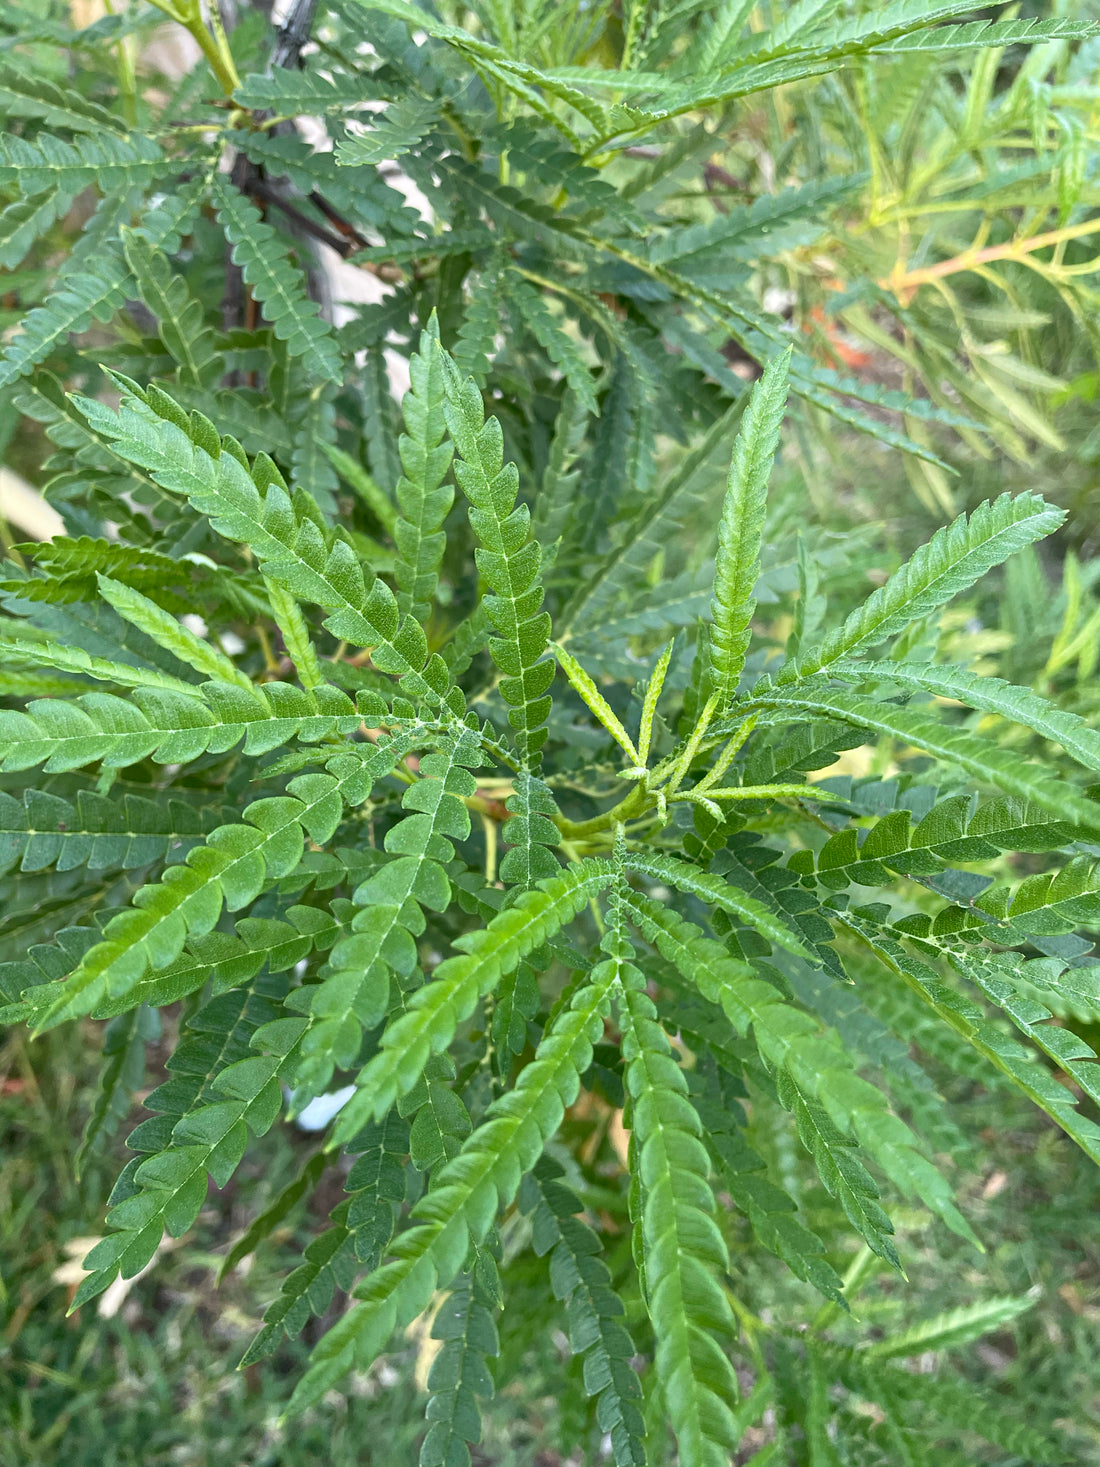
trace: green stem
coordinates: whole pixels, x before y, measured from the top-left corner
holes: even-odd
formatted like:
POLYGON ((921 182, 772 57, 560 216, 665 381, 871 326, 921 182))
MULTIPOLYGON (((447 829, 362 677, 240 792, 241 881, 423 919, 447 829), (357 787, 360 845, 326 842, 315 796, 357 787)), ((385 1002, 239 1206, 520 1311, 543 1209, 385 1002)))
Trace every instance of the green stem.
MULTIPOLYGON (((136 60, 133 36, 123 36, 118 43, 118 83, 123 105, 123 112, 127 125, 132 128, 137 125, 137 105, 136 60)), ((106 14, 113 15, 115 11, 111 0, 105 0, 106 14)))
POLYGON ((617 823, 622 823, 645 812, 649 804, 649 790, 643 785, 638 785, 618 804, 602 814, 585 821, 575 822, 561 816, 555 817, 555 822, 562 833, 568 840, 584 839, 591 835, 611 828, 617 823))
MULTIPOLYGON (((877 1257, 865 1243, 856 1254, 842 1281, 842 1293, 845 1301, 853 1297, 877 1265, 877 1257)), ((843 1306, 833 1300, 829 1300, 821 1306, 811 1323, 811 1330, 818 1335, 826 1328, 841 1314, 843 1306)))
POLYGON ((199 0, 188 0, 184 8, 178 9, 168 0, 150 0, 153 5, 189 31, 200 47, 226 96, 231 96, 241 83, 217 7, 217 0, 210 0, 211 30, 203 21, 199 0))
MULTIPOLYGON (((219 10, 217 0, 210 0, 210 30, 219 61, 217 65, 211 58, 211 64, 227 95, 231 95, 241 83, 230 48, 219 10)), ((206 31, 199 18, 200 28, 206 31)))
POLYGON ((453 107, 445 105, 441 108, 441 115, 458 137, 462 146, 464 158, 468 161, 474 161, 477 156, 477 149, 472 137, 463 124, 453 107))

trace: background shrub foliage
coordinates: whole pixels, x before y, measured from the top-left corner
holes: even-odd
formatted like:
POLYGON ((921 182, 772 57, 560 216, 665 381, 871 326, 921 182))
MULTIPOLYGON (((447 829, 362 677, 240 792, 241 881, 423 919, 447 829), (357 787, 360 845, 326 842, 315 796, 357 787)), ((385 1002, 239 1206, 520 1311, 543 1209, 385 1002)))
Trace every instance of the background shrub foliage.
POLYGON ((1100 894, 1094 532, 1096 128, 1100 34, 1089 5, 989 7, 924 0, 478 0, 296 0, 282 17, 161 0, 81 23, 60 7, 2 5, 3 424, 8 463, 44 487, 65 531, 41 544, 6 538, 0 634, 4 1113, 32 1130, 0 1201, 15 1265, 7 1264, 10 1460, 294 1462, 318 1453, 447 1467, 478 1461, 865 1464, 1098 1461, 1085 1303, 1052 1313, 1052 1285, 1095 1253, 1100 894), (198 1304, 155 1338, 118 1301, 148 1267, 198 1304), (52 1274, 61 1242, 95 1231, 66 1326, 52 1274), (427 1394, 426 1427, 378 1393, 388 1350, 427 1394), (194 63, 163 75, 166 18, 197 41, 194 63), (335 1089, 347 1103, 308 1135, 293 1121, 335 1089), (179 1257, 226 1277, 221 1296, 191 1292, 179 1257), (202 1393, 237 1394, 213 1438, 202 1393), (264 1309, 246 1349, 216 1343, 264 1309), (117 1395, 138 1376, 152 1399, 117 1395))

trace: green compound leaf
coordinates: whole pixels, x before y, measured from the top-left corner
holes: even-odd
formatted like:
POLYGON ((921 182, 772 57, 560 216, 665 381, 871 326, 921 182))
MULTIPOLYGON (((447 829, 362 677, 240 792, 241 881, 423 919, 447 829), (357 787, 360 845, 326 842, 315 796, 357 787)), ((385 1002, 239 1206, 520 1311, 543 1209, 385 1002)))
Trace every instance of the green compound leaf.
POLYGON ((809 953, 799 938, 784 921, 762 903, 712 874, 674 857, 631 852, 626 856, 628 868, 655 881, 664 882, 694 896, 752 927, 769 941, 798 956, 809 958, 809 953))
POLYGON ((181 380, 202 386, 219 373, 220 367, 212 331, 205 325, 203 307, 190 293, 183 279, 174 273, 165 255, 151 246, 143 232, 127 230, 123 234, 123 251, 141 297, 156 319, 158 332, 165 347, 177 365, 181 380))
MULTIPOLYGON (((116 241, 119 225, 130 217, 125 198, 106 198, 71 252, 67 269, 42 304, 31 310, 21 324, 21 331, 0 352, 0 389, 18 380, 65 343, 70 334, 87 330, 93 321, 107 322, 124 303, 129 272, 116 241)), ((187 231, 198 207, 197 190, 191 185, 145 214, 142 231, 153 248, 177 249, 181 235, 187 231)), ((46 188, 56 187, 58 179, 47 171, 46 188)), ((151 163, 135 165, 152 173, 160 170, 151 163)))
POLYGON ((958 701, 983 712, 994 714, 1062 746, 1066 753, 1087 769, 1100 773, 1100 736, 1077 715, 1026 688, 1016 687, 996 677, 979 676, 957 667, 912 663, 877 662, 867 664, 839 665, 833 669, 836 676, 890 683, 958 701))
MULTIPOLYGON (((348 1197, 331 1211, 330 1224, 307 1245, 303 1262, 284 1280, 279 1294, 266 1309, 263 1326, 240 1361, 241 1369, 271 1355, 284 1338, 296 1336, 310 1319, 327 1311, 336 1288, 351 1289, 358 1266, 377 1267, 393 1233, 398 1207, 405 1197, 406 1184, 402 1161, 409 1147, 408 1126, 392 1112, 381 1124, 368 1126, 346 1148, 356 1158, 344 1182, 348 1197)), ((314 1189, 324 1173, 326 1153, 318 1151, 299 1178, 278 1195, 228 1257, 237 1262, 261 1242, 296 1203, 314 1189)), ((234 1265, 227 1259, 222 1274, 234 1265)))
MULTIPOLYGON (((1002 1132, 1016 1136, 1014 1236, 1036 1252, 1036 1220, 1084 1237, 1100 1095, 1094 1030, 1100 1017, 1100 736, 1095 731, 1099 578, 1085 551, 1034 548, 1064 517, 1033 492, 978 503, 952 461, 1010 489, 1037 466, 1068 505, 1088 470, 1094 336, 1072 330, 1092 305, 1097 28, 1070 5, 993 10, 974 1, 482 0, 468 7, 399 0, 297 6, 272 38, 178 11, 204 52, 169 88, 142 86, 155 5, 65 26, 0 0, 0 104, 12 121, 0 146, 0 390, 4 459, 47 503, 3 493, 14 526, 0 588, 0 1007, 88 1098, 80 1191, 93 1200, 116 1130, 161 1067, 103 1222, 62 1217, 66 1230, 102 1234, 77 1297, 80 1333, 200 1219, 240 1220, 219 1259, 239 1295, 285 1258, 244 1366, 293 1365, 294 1413, 393 1349, 431 1397, 416 1443, 423 1467, 473 1467, 535 1403, 540 1449, 563 1460, 704 1467, 1077 1460, 1072 1403, 973 1350, 990 1330, 1035 1344, 1022 1294, 974 1284, 939 1223, 979 1249, 952 1185, 996 1228, 1014 1199, 985 1186, 1002 1132), (892 492, 900 471, 941 529, 893 575, 892 492), (856 433, 873 438, 872 488, 846 493, 856 433), (23 544, 22 513, 61 532, 23 544)), ((52 1374, 57 1451, 73 1446, 66 1376, 52 1374)), ((104 1457, 92 1412, 85 1454, 104 1457)))
POLYGON ((490 590, 482 601, 498 634, 489 640, 490 651, 503 676, 500 688, 525 769, 538 768, 551 704, 548 692, 555 673, 554 662, 544 656, 550 633, 550 616, 542 611, 541 546, 530 536, 530 513, 525 505, 516 505, 518 473, 514 464, 503 462, 503 435, 496 417, 485 418, 481 395, 472 379, 462 382, 453 366, 447 380, 446 420, 458 455, 454 468, 456 480, 470 503, 469 520, 481 547, 474 553, 478 567, 490 590))
POLYGON ((401 404, 405 428, 397 443, 403 470, 396 492, 400 513, 391 530, 399 554, 394 574, 398 587, 398 608, 402 616, 422 625, 427 619, 435 592, 446 544, 443 523, 453 503, 454 490, 443 482, 450 468, 453 449, 446 437, 444 367, 435 321, 421 336, 420 352, 410 359, 411 388, 401 404))
POLYGON ((104 599, 125 619, 179 660, 188 664, 207 679, 235 686, 255 694, 253 681, 238 670, 234 663, 212 643, 198 636, 143 594, 120 582, 101 574, 97 578, 98 587, 104 599))
POLYGON ((78 1177, 88 1157, 105 1146, 126 1116, 145 1077, 147 1044, 160 1038, 161 1030, 156 1014, 142 1006, 110 1022, 105 1031, 103 1049, 105 1065, 95 1102, 74 1160, 74 1168, 78 1177))
MULTIPOLYGON (((470 828, 470 815, 463 801, 477 790, 472 770, 485 762, 477 736, 464 727, 458 737, 440 734, 425 741, 438 746, 419 759, 418 780, 406 790, 401 807, 409 813, 386 833, 384 845, 391 858, 352 893, 357 909, 349 934, 336 944, 318 982, 302 989, 288 1000, 290 1006, 309 1015, 309 1026, 300 1040, 300 1061, 295 1075, 296 1103, 325 1089, 336 1067, 352 1068, 361 1050, 363 1031, 378 1027, 390 1007, 391 974, 399 986, 412 986, 419 981, 416 941, 426 925, 425 912, 445 911, 453 895, 444 865, 456 856, 453 841, 467 838, 470 828)), ((413 745, 413 736, 399 735, 392 747, 401 755, 413 745)), ((340 1134, 348 1135, 346 1116, 340 1134)))
POLYGON ((920 749, 1021 800, 1040 806, 1058 819, 1089 830, 1097 827, 1097 806, 1090 798, 1054 775, 990 741, 933 720, 922 708, 902 708, 891 702, 879 702, 830 687, 823 679, 756 694, 746 707, 774 708, 783 706, 821 717, 832 717, 870 733, 890 736, 920 749))
POLYGON ((208 1176, 223 1187, 238 1165, 250 1132, 261 1136, 269 1129, 281 1108, 277 1062, 249 1058, 250 1041, 257 1028, 273 1019, 287 979, 266 977, 211 1000, 192 1019, 168 1066, 172 1077, 148 1096, 145 1107, 157 1113, 130 1134, 128 1145, 142 1154, 127 1166, 111 1194, 107 1223, 112 1230, 84 1260, 88 1273, 73 1300, 72 1310, 100 1294, 118 1275, 133 1277, 152 1259, 166 1231, 175 1238, 189 1230, 206 1198, 208 1176))
MULTIPOLYGON (((70 143, 42 132, 32 141, 12 135, 0 140, 0 185, 17 187, 26 198, 57 190, 74 195, 93 183, 104 191, 149 186, 163 166, 163 154, 153 139, 137 133, 126 137, 105 133, 101 126, 96 129, 99 137, 81 136, 70 143)), ((0 77, 0 100, 6 90, 0 77)))
POLYGON ((881 931, 867 919, 854 914, 842 914, 836 920, 852 931, 918 995, 919 999, 1017 1087, 1033 1103, 1043 1110, 1094 1162, 1100 1163, 1100 1126, 1077 1112, 1075 1096, 1034 1061, 1034 1053, 1000 1031, 977 1005, 946 986, 931 966, 908 953, 893 935, 881 931))
POLYGON ((1006 494, 939 530, 917 553, 821 644, 782 669, 777 677, 781 687, 806 677, 865 647, 871 647, 897 634, 964 591, 1015 552, 1059 528, 1065 513, 1033 495, 1010 496, 1006 494))
POLYGON ((303 277, 291 260, 289 247, 278 233, 264 221, 256 207, 220 175, 215 175, 210 187, 218 209, 218 217, 233 251, 233 256, 277 336, 292 357, 301 358, 307 374, 317 381, 340 381, 341 363, 328 324, 319 316, 319 306, 308 298, 303 277))
POLYGON ((825 1297, 846 1308, 842 1292, 842 1280, 824 1256, 826 1250, 823 1241, 796 1216, 797 1206, 788 1193, 767 1178, 764 1160, 746 1143, 743 1133, 730 1118, 728 1104, 715 1099, 706 1100, 696 1095, 693 1099, 704 1128, 703 1137, 722 1188, 728 1191, 736 1207, 748 1220, 757 1241, 783 1260, 796 1276, 813 1284, 825 1297))
POLYGON ((498 914, 483 928, 457 940, 461 955, 445 959, 433 972, 431 981, 411 995, 406 1011, 395 1017, 382 1034, 379 1053, 360 1072, 357 1092, 342 1114, 334 1132, 337 1141, 348 1137, 372 1116, 380 1118, 400 1096, 409 1092, 421 1077, 431 1055, 441 1053, 448 1046, 460 1022, 469 1017, 478 1002, 523 958, 558 933, 598 891, 614 879, 614 869, 609 862, 588 858, 520 894, 513 905, 498 914))
POLYGON ((730 1268, 727 1246, 714 1218, 716 1206, 709 1182, 709 1163, 698 1116, 688 1097, 688 1087, 657 1018, 657 1008, 644 992, 645 977, 632 961, 630 944, 610 929, 604 948, 614 954, 631 1134, 632 1214, 641 1239, 641 1266, 645 1297, 655 1336, 655 1364, 662 1395, 685 1467, 718 1467, 736 1446, 740 1436, 732 1409, 738 1397, 737 1380, 720 1338, 735 1335, 733 1313, 718 1279, 730 1268))
POLYGON ((203 696, 201 687, 154 668, 146 668, 92 656, 80 648, 51 642, 28 641, 0 640, 0 663, 19 664, 52 668, 125 687, 149 687, 184 696, 199 698, 203 696))
POLYGON ((499 1353, 499 1343, 493 1312, 493 1301, 475 1272, 464 1274, 436 1312, 432 1327, 432 1338, 443 1342, 429 1372, 428 1388, 432 1393, 425 1415, 430 1424, 420 1450, 419 1467, 451 1467, 452 1463, 470 1461, 468 1444, 481 1440, 481 1420, 477 1398, 491 1399, 495 1388, 486 1361, 499 1353))
MULTIPOLYGON (((289 1408, 292 1414, 304 1409, 355 1364, 363 1368, 384 1349, 394 1330, 407 1324, 426 1307, 437 1287, 445 1287, 463 1267, 470 1243, 479 1243, 486 1235, 499 1209, 515 1198, 523 1173, 535 1164, 579 1090, 579 1075, 591 1062, 592 1044, 602 1033, 616 971, 610 963, 597 968, 547 1029, 532 1061, 521 1071, 514 1088, 492 1104, 482 1125, 473 1131, 456 1157, 441 1169, 430 1192, 413 1210, 414 1225, 400 1235, 392 1250, 393 1257, 355 1290, 357 1302, 314 1349, 311 1366, 298 1385, 289 1408)), ((543 892, 528 893, 529 902, 543 892)))
POLYGON ((509 847, 500 865, 500 878, 507 883, 527 888, 539 881, 556 875, 560 865, 547 848, 558 846, 560 838, 554 819, 559 813, 552 792, 544 783, 532 775, 521 773, 515 777, 513 790, 505 804, 510 817, 501 827, 501 838, 509 847))
POLYGON ((938 802, 915 824, 908 809, 895 810, 872 825, 861 845, 856 827, 847 827, 833 834, 815 854, 807 851, 793 853, 788 864, 802 875, 815 870, 820 883, 837 892, 854 882, 867 886, 889 886, 898 874, 928 879, 932 886, 949 863, 991 860, 1005 850, 1036 853, 1061 849, 1078 838, 1072 826, 1009 796, 984 802, 974 809, 970 796, 950 796, 938 802))
POLYGON ((185 764, 205 753, 222 754, 244 741, 246 753, 260 754, 296 738, 318 744, 334 731, 350 733, 363 721, 348 698, 334 688, 322 687, 310 694, 291 685, 272 682, 250 693, 233 684, 207 683, 181 693, 158 686, 138 686, 129 699, 96 691, 71 702, 54 699, 32 700, 24 713, 0 709, 0 756, 6 771, 21 771, 43 763, 47 773, 77 769, 99 761, 105 769, 121 769, 150 757, 160 764, 185 764))
POLYGON ((598 1234, 576 1214, 582 1211, 581 1201, 563 1180, 563 1169, 551 1158, 545 1155, 525 1179, 520 1191, 520 1208, 532 1214, 534 1250, 540 1255, 550 1253, 551 1286, 557 1299, 566 1307, 571 1349, 584 1357, 584 1383, 587 1394, 598 1396, 597 1415, 600 1427, 609 1433, 615 1467, 644 1467, 646 1456, 643 1442, 645 1429, 640 1407, 641 1385, 631 1363, 635 1346, 623 1322, 624 1305, 611 1286, 611 1275, 602 1258, 598 1234))
POLYGON ((907 1126, 889 1111, 885 1095, 856 1073, 854 1061, 833 1031, 822 1031, 817 1021, 782 998, 778 990, 676 913, 648 899, 631 896, 628 909, 632 921, 637 920, 644 935, 707 998, 720 1004, 739 1035, 751 1032, 765 1065, 778 1076, 780 1100, 794 1113, 802 1135, 822 1170, 822 1178, 875 1252, 896 1263, 889 1222, 876 1201, 877 1189, 849 1148, 853 1137, 875 1160, 902 1194, 916 1195, 959 1235, 976 1242, 973 1232, 954 1204, 951 1189, 935 1167, 921 1155, 907 1126))
POLYGON ((970 1342, 1003 1327, 1035 1305, 1036 1299, 1024 1295, 985 1300, 972 1305, 954 1309, 916 1324, 903 1332, 868 1346, 867 1355, 879 1359, 900 1358, 919 1355, 926 1350, 952 1349, 970 1342))
MULTIPOLYGON (((125 130, 118 118, 77 91, 35 74, 28 69, 2 65, 0 69, 0 106, 11 116, 39 118, 47 127, 58 127, 89 134, 106 132, 125 135, 125 130)), ((41 144, 49 140, 41 136, 37 141, 41 144)))
POLYGON ((135 897, 133 907, 113 917, 104 929, 104 940, 91 948, 67 981, 32 990, 38 1031, 95 1009, 108 997, 123 999, 150 969, 164 968, 179 956, 188 933, 199 936, 212 931, 224 908, 234 912, 251 902, 269 881, 288 874, 300 861, 307 832, 312 839, 330 839, 346 804, 357 805, 369 796, 375 776, 387 774, 399 749, 392 744, 377 746, 366 756, 334 754, 326 773, 302 775, 289 783, 287 796, 262 799, 245 808, 241 824, 219 826, 180 866, 169 869, 160 883, 143 888, 135 897))
POLYGON ((400 628, 396 598, 384 582, 360 565, 347 541, 328 537, 307 504, 291 499, 275 465, 262 454, 250 468, 244 454, 232 440, 222 441, 207 420, 196 414, 189 417, 156 388, 142 394, 133 383, 123 383, 126 394, 117 414, 88 399, 78 400, 82 413, 123 457, 144 467, 166 490, 187 497, 221 535, 249 546, 262 564, 264 574, 302 600, 312 601, 329 613, 324 623, 334 635, 371 649, 376 668, 400 675, 406 692, 439 705, 450 686, 442 659, 428 659, 426 639, 420 626, 408 620, 400 628))
POLYGON ((72 194, 57 191, 11 202, 0 213, 0 269, 13 270, 21 263, 38 239, 44 235, 66 214, 72 203, 72 194))
MULTIPOLYGON (((375 166, 386 160, 395 159, 410 152, 437 121, 439 112, 438 104, 432 100, 409 97, 393 104, 382 114, 373 114, 370 130, 339 139, 335 154, 337 164, 348 167, 375 166)), ((327 101, 328 97, 322 94, 321 101, 327 101)))
POLYGON ((755 606, 754 589, 759 573, 759 557, 765 518, 767 488, 786 405, 790 350, 770 363, 750 397, 735 444, 719 528, 711 617, 709 690, 717 694, 719 710, 726 707, 736 693, 751 635, 750 626, 755 606))
POLYGON ((210 814, 173 797, 154 801, 131 793, 117 799, 81 789, 72 801, 46 791, 27 789, 20 801, 0 792, 0 870, 10 869, 17 861, 21 870, 34 871, 53 866, 62 872, 86 865, 93 870, 111 869, 133 870, 163 859, 170 851, 182 853, 214 827, 210 814))

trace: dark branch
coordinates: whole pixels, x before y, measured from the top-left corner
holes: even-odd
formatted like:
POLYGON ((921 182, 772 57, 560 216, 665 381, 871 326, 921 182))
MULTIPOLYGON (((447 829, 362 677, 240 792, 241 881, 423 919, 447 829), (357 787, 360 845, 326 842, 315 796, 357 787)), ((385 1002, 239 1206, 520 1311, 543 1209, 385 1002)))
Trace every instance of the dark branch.
POLYGON ((289 69, 302 67, 301 53, 310 39, 316 8, 316 0, 295 0, 278 33, 271 60, 272 67, 289 69))
POLYGON ((326 244, 345 259, 363 245, 332 233, 291 204, 278 187, 260 176, 248 180, 243 189, 249 195, 275 207, 300 230, 311 238, 326 244))

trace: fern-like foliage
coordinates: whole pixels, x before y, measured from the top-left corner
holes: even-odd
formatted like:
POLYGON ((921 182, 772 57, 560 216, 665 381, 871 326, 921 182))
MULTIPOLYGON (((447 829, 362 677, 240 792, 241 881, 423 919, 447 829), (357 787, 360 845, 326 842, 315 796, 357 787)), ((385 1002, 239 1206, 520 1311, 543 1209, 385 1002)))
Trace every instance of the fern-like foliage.
POLYGON ((1005 496, 981 507, 970 517, 962 516, 939 532, 817 648, 782 670, 778 678, 782 685, 817 672, 863 648, 878 646, 946 603, 1016 551, 1055 530, 1064 516, 1034 496, 1011 498, 1005 496))
POLYGON ((424 333, 419 354, 410 360, 413 383, 402 410, 410 433, 402 435, 399 446, 404 472, 396 490, 401 513, 392 530, 400 558, 394 573, 399 588, 398 609, 417 623, 425 622, 430 609, 446 539, 441 527, 453 503, 453 491, 441 483, 448 472, 453 451, 449 441, 442 441, 446 430, 443 418, 443 359, 436 334, 424 333))
POLYGON ((601 1257, 598 1235, 579 1216, 581 1202, 562 1179, 562 1168, 549 1157, 543 1157, 525 1180, 519 1203, 533 1213, 533 1246, 539 1254, 550 1253, 551 1283, 555 1296, 567 1309, 571 1349, 584 1355, 584 1383, 589 1394, 598 1396, 597 1417, 600 1428, 609 1433, 616 1467, 638 1467, 646 1461, 643 1443, 644 1425, 638 1404, 642 1390, 630 1362, 635 1347, 621 1320, 624 1304, 610 1286, 611 1276, 601 1257))
POLYGON ((259 212, 231 187, 215 180, 212 191, 219 208, 219 218, 246 282, 251 286, 278 338, 285 342, 289 355, 303 358, 305 369, 311 377, 322 380, 338 377, 338 363, 327 325, 319 316, 317 305, 307 298, 304 282, 289 259, 286 247, 272 228, 263 222, 259 212))
POLYGON ((410 98, 396 103, 377 119, 369 131, 352 134, 340 140, 336 152, 336 163, 346 166, 376 165, 385 159, 392 159, 408 153, 417 145, 437 118, 438 109, 433 100, 410 98))
POLYGON ((151 247, 142 232, 130 232, 124 239, 124 254, 143 301, 156 320, 159 333, 166 349, 176 364, 181 381, 189 381, 196 386, 204 386, 217 372, 217 359, 213 333, 206 324, 201 304, 191 296, 182 280, 173 274, 164 256, 151 247))
POLYGON ((50 128, 61 128, 91 134, 105 130, 111 134, 122 131, 116 116, 109 110, 96 104, 75 89, 62 86, 46 78, 12 66, 4 66, 0 71, 0 101, 6 113, 13 117, 34 117, 50 128))
POLYGON ((17 137, 5 139, 0 160, 0 184, 15 184, 24 195, 32 196, 57 189, 71 195, 97 181, 108 189, 126 189, 147 186, 156 175, 161 158, 160 150, 152 140, 138 135, 125 139, 108 136, 97 139, 87 137, 68 142, 44 133, 31 142, 17 137))
POLYGON ((736 692, 750 638, 749 628, 754 608, 753 590, 759 571, 759 550, 765 515, 765 496, 786 401, 788 359, 781 357, 769 366, 759 384, 753 390, 735 446, 719 528, 710 640, 710 686, 721 708, 726 706, 736 692))
MULTIPOLYGON (((436 1313, 431 1334, 443 1344, 432 1366, 427 1385, 433 1393, 426 1410, 430 1426, 421 1449, 420 1460, 424 1467, 446 1467, 446 1463, 470 1459, 467 1443, 481 1440, 481 1423, 477 1400, 493 1396, 493 1382, 485 1361, 499 1352, 492 1300, 475 1271, 464 1275, 436 1313)), ((480 1251, 479 1262, 492 1256, 480 1251)))
POLYGON ((656 1008, 644 993, 644 975, 631 960, 630 944, 612 927, 606 947, 621 993, 620 1012, 632 1139, 636 1196, 634 1207, 645 1295, 656 1338, 655 1363, 665 1404, 684 1462, 699 1466, 720 1461, 736 1446, 738 1436, 731 1408, 738 1390, 730 1361, 712 1332, 732 1333, 734 1319, 717 1277, 729 1265, 726 1245, 712 1218, 716 1205, 708 1183, 709 1161, 701 1137, 702 1127, 656 1017, 656 1008))
POLYGON ((484 604, 498 635, 490 640, 490 651, 502 674, 501 695, 509 706, 508 722, 516 731, 521 757, 526 766, 537 766, 546 732, 542 727, 552 706, 548 691, 554 675, 554 663, 544 656, 550 629, 550 615, 541 610, 543 595, 540 576, 541 548, 529 535, 530 515, 525 505, 516 506, 519 474, 513 464, 503 464, 502 434, 496 418, 485 420, 480 395, 472 382, 460 383, 453 378, 448 389, 447 420, 458 456, 454 476, 470 503, 470 522, 481 548, 476 552, 477 565, 491 591, 484 604))
POLYGON ((1024 1460, 1058 1460, 1057 1433, 1010 1422, 965 1377, 914 1375, 897 1363, 1029 1324, 1017 1285, 994 1284, 912 1311, 896 1270, 974 1280, 991 1202, 960 1169, 1009 1165, 983 1103, 1060 1128, 1059 1167, 1100 1163, 1094 942, 1100 923, 1095 567, 1068 559, 1059 591, 1033 547, 1067 519, 1036 492, 986 494, 983 462, 1002 449, 1040 483, 1065 436, 1053 418, 1096 395, 1083 331, 1054 329, 1077 374, 1068 386, 1035 344, 1040 320, 1087 320, 1096 30, 1069 4, 1056 15, 988 17, 976 3, 799 4, 334 0, 295 8, 278 34, 257 10, 228 39, 215 12, 162 6, 202 53, 188 77, 159 77, 141 16, 110 16, 79 32, 2 5, 0 188, 5 464, 46 494, 62 532, 35 542, 5 531, 0 593, 0 1020, 27 1032, 29 1065, 102 1033, 102 1064, 77 1156, 95 1243, 73 1308, 144 1272, 249 1161, 233 1206, 249 1212, 221 1267, 287 1255, 244 1363, 258 1368, 316 1321, 286 1412, 329 1410, 328 1394, 417 1329, 428 1396, 423 1467, 462 1467, 535 1400, 560 1459, 665 1464, 977 1461, 964 1428, 1024 1460), (889 487, 895 462, 938 527, 906 561, 848 518, 865 465, 889 487), (316 1146, 275 1147, 275 1123, 304 1127, 328 1108, 316 1146), (139 1095, 145 1107, 124 1165, 111 1148, 139 1095), (80 59, 63 74, 42 52, 64 44, 80 59))
MULTIPOLYGON (((64 346, 71 333, 87 330, 92 321, 110 320, 124 301, 128 274, 118 242, 120 226, 129 219, 123 200, 105 199, 70 254, 70 267, 55 289, 28 314, 19 333, 0 353, 0 385, 8 386, 64 346)), ((194 191, 186 191, 173 195, 143 221, 144 229, 154 247, 169 252, 179 247, 181 236, 195 215, 194 191)))

